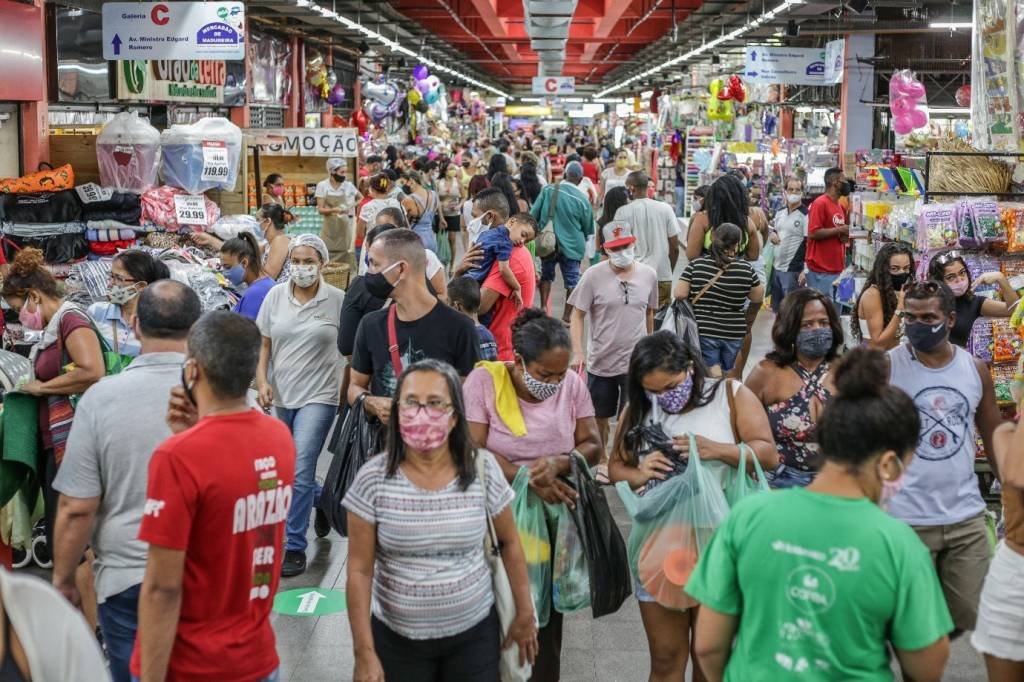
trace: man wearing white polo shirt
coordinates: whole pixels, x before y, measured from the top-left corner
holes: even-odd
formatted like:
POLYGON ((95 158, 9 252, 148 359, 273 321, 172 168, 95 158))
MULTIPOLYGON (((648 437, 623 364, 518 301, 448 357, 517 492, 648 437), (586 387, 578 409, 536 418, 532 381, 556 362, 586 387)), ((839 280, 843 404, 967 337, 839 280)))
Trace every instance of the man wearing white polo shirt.
POLYGON ((647 198, 647 191, 651 179, 642 171, 634 171, 627 176, 626 186, 632 197, 632 201, 616 211, 615 220, 629 223, 636 240, 636 257, 638 262, 651 267, 656 271, 658 280, 658 306, 663 306, 670 302, 673 273, 678 256, 678 244, 679 228, 673 207, 664 202, 647 198))

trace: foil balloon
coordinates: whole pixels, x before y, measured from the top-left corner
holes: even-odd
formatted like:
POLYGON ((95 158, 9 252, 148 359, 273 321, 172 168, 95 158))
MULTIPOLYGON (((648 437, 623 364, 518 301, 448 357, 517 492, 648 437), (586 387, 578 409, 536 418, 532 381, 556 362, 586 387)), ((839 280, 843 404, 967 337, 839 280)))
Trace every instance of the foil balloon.
POLYGON ((364 100, 363 105, 363 110, 365 113, 374 124, 380 124, 390 113, 388 106, 380 102, 373 100, 364 100))
POLYGON ((423 79, 416 82, 416 89, 421 95, 425 96, 429 93, 430 89, 430 85, 426 79, 423 79))
POLYGON ((430 76, 429 71, 427 66, 421 63, 415 66, 412 71, 412 76, 414 80, 419 81, 425 80, 430 76))
POLYGON ((431 91, 439 91, 441 86, 441 81, 436 75, 432 75, 425 79, 428 86, 431 91))
POLYGON ((969 137, 970 133, 968 122, 960 120, 962 121, 957 121, 954 125, 954 131, 957 137, 963 140, 965 140, 969 137))
POLYGON ((733 116, 732 103, 727 99, 722 99, 720 94, 724 86, 722 79, 715 79, 709 85, 710 96, 707 108, 707 114, 709 119, 713 121, 727 121, 732 120, 733 116))
POLYGON ((314 87, 317 88, 326 83, 326 74, 320 70, 309 72, 307 80, 309 84, 314 87))
POLYGON ((424 97, 424 101, 427 105, 431 105, 436 104, 440 97, 440 94, 438 90, 432 88, 424 97))
POLYGON ((338 77, 336 72, 332 69, 327 72, 326 80, 330 88, 334 88, 338 83, 338 77))
POLYGON ((971 103, 971 84, 966 84, 958 88, 955 94, 955 100, 958 106, 963 107, 970 107, 971 103))
POLYGON ((418 89, 413 88, 408 91, 407 96, 408 103, 413 107, 416 107, 422 100, 422 96, 418 89))
POLYGON ((330 90, 326 99, 327 103, 333 106, 338 106, 345 100, 345 91, 343 86, 339 84, 335 84, 330 90))

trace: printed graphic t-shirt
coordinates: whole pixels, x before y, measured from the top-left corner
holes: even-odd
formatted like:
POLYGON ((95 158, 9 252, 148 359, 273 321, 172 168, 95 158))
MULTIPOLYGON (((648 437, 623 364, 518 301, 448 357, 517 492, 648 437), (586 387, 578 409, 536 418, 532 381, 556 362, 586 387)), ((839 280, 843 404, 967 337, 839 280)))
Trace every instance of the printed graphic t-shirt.
MULTIPOLYGON (((449 363, 463 377, 468 375, 479 358, 479 340, 475 325, 471 319, 439 301, 426 315, 417 320, 407 322, 396 317, 396 335, 403 369, 420 360, 433 359, 449 363)), ((370 393, 374 396, 391 397, 398 382, 389 351, 387 324, 388 308, 367 314, 360 323, 356 335, 351 364, 353 370, 371 376, 370 393)))
MULTIPOLYGON (((839 273, 845 268, 845 245, 839 237, 831 237, 819 240, 808 239, 805 260, 807 268, 813 272, 828 273, 839 273)), ((823 194, 814 200, 810 206, 808 220, 808 236, 820 229, 831 229, 846 224, 846 214, 843 208, 827 195, 823 194)))
MULTIPOLYGON (((269 614, 278 585, 283 548, 283 534, 294 481, 295 451, 291 435, 284 423, 255 411, 203 418, 196 426, 165 441, 154 453, 150 462, 147 500, 138 538, 155 546, 186 552, 180 616, 166 679, 170 681, 256 680, 272 673, 279 665, 269 614)), ((140 676, 140 653, 137 639, 131 662, 132 675, 140 676)))
POLYGON ((736 642, 725 671, 726 682, 751 682, 796 679, 820 682, 835 680, 892 680, 886 640, 899 650, 916 650, 928 646, 954 628, 928 551, 910 527, 886 514, 866 498, 841 498, 796 488, 748 497, 735 506, 712 539, 684 589, 695 599, 719 612, 740 617, 736 642))

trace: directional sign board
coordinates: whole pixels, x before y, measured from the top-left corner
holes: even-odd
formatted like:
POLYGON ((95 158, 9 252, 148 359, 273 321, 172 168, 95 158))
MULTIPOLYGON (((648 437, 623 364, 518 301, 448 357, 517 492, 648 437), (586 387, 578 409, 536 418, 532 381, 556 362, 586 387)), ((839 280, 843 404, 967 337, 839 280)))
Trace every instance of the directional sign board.
POLYGON ((245 44, 245 11, 243 2, 103 2, 102 17, 104 60, 199 59, 243 60, 245 44))
POLYGON ((313 588, 290 589, 279 593, 274 597, 273 610, 284 615, 299 616, 321 616, 344 611, 347 607, 345 593, 340 590, 313 588))
POLYGON ((801 85, 828 85, 841 82, 843 74, 845 40, 837 40, 827 44, 826 49, 814 48, 780 47, 759 45, 746 47, 745 72, 746 79, 755 83, 801 85))
POLYGON ((532 93, 538 95, 548 95, 553 96, 571 94, 575 92, 575 77, 551 77, 535 76, 532 81, 532 93))

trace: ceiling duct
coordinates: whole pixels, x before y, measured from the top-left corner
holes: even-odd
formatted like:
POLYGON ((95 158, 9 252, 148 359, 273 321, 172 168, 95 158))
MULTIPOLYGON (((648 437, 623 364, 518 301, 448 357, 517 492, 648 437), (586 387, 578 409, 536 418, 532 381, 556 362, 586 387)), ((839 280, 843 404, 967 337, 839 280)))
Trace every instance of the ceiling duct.
POLYGON ((539 76, 559 76, 564 66, 566 46, 573 14, 576 8, 577 0, 523 0, 526 33, 531 37, 531 49, 537 52, 540 61, 539 76))

